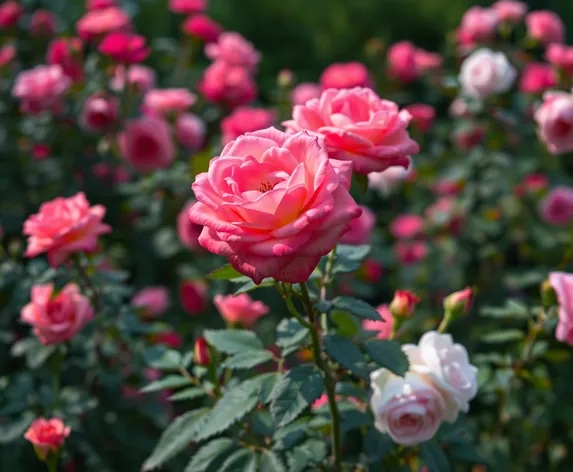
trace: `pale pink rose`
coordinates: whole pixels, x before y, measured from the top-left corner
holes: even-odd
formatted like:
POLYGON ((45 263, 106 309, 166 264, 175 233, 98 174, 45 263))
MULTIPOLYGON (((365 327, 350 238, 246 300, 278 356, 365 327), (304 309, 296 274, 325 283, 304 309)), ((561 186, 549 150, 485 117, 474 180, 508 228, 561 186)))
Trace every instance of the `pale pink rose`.
POLYGON ((0 4, 0 30, 2 30, 17 26, 18 23, 24 12, 23 8, 18 1, 8 0, 0 4))
POLYGON ((454 99, 450 105, 449 109, 449 113, 451 117, 456 118, 461 118, 471 116, 471 114, 468 105, 464 99, 459 97, 454 99))
POLYGON ((250 298, 248 294, 241 294, 237 296, 229 295, 225 296, 221 295, 216 295, 213 300, 216 308, 227 323, 234 324, 239 324, 246 328, 252 327, 259 318, 269 313, 270 308, 260 301, 255 301, 250 298))
POLYGON ((184 14, 188 15, 201 12, 207 9, 207 4, 206 0, 169 0, 169 10, 175 13, 184 14))
POLYGON ((29 28, 31 36, 39 36, 43 35, 50 36, 54 34, 56 30, 56 21, 54 15, 50 11, 41 9, 35 11, 32 15, 30 22, 29 28))
POLYGON ((324 70, 320 78, 320 84, 323 90, 326 89, 345 89, 357 87, 369 87, 373 85, 369 77, 368 69, 362 63, 356 62, 349 62, 347 63, 336 63, 329 66, 324 70))
POLYGON ((543 63, 530 63, 525 66, 519 85, 520 90, 525 93, 541 93, 557 85, 557 76, 556 72, 551 65, 543 63))
POLYGON ((367 244, 370 242, 373 230, 376 222, 376 218, 373 212, 367 207, 361 205, 362 213, 360 217, 355 219, 350 222, 350 230, 343 235, 339 243, 350 245, 358 245, 367 244))
POLYGON ((538 126, 537 130, 540 138, 547 146, 549 150, 552 154, 562 154, 568 152, 573 151, 573 95, 562 92, 546 92, 543 98, 544 102, 535 112, 534 117, 538 126))
POLYGON ((235 269, 251 278, 258 284, 267 276, 279 281, 296 283, 306 281, 323 255, 328 254, 348 229, 350 221, 360 216, 361 210, 349 194, 351 167, 348 163, 330 160, 326 151, 317 138, 303 132, 290 135, 270 128, 243 135, 225 146, 220 155, 210 161, 209 171, 197 176, 193 188, 198 201, 188 213, 191 221, 205 226, 199 239, 200 244, 213 253, 226 256, 235 269))
POLYGON ((524 3, 519 1, 511 0, 499 0, 491 6, 495 11, 500 20, 512 23, 516 23, 520 22, 527 12, 528 6, 524 3))
POLYGON ((324 139, 330 158, 353 162, 353 172, 364 174, 383 171, 392 166, 408 167, 410 163, 409 155, 419 152, 419 145, 409 137, 407 128, 412 116, 405 110, 400 111, 396 103, 379 98, 370 88, 354 88, 341 90, 330 89, 323 92, 320 98, 311 100, 304 105, 296 105, 293 110, 293 119, 283 122, 289 133, 305 130, 324 139))
POLYGON ((189 211, 194 202, 191 202, 184 207, 182 211, 178 214, 177 223, 177 230, 179 239, 184 246, 189 249, 196 249, 200 247, 199 238, 204 226, 193 223, 188 216, 189 211))
POLYGON ((464 44, 474 44, 479 42, 488 41, 494 38, 496 34, 500 19, 495 9, 491 8, 485 8, 477 6, 473 6, 467 10, 463 16, 458 32, 459 39, 464 44))
POLYGON ((245 133, 265 129, 271 126, 275 120, 277 114, 272 110, 267 110, 262 108, 240 107, 235 109, 232 113, 222 120, 221 124, 222 132, 222 143, 226 144, 234 140, 245 133))
POLYGON ((466 58, 462 64, 459 76, 459 80, 463 90, 466 95, 479 99, 483 99, 491 95, 502 93, 507 91, 512 85, 516 76, 516 71, 503 53, 496 53, 484 47, 473 52, 470 56, 466 58))
POLYGON ((216 61, 206 69, 202 78, 197 87, 201 94, 209 101, 220 103, 224 103, 230 106, 236 106, 245 105, 251 102, 256 98, 257 92, 257 87, 248 70, 242 67, 231 66, 222 61, 216 61))
POLYGON ((188 314, 195 315, 202 313, 205 309, 207 304, 207 286, 203 281, 197 280, 187 280, 180 284, 179 289, 179 296, 181 304, 184 309, 188 314))
POLYGON ((569 75, 573 75, 573 46, 563 45, 565 44, 551 43, 547 48, 545 53, 545 57, 547 61, 555 66, 560 68, 564 71, 569 75))
POLYGON ((409 105, 404 108, 404 109, 409 112, 412 117, 412 124, 418 129, 422 132, 426 132, 431 129, 433 124, 436 113, 434 107, 421 103, 409 105))
POLYGON ((33 326, 35 334, 44 345, 48 345, 63 342, 71 339, 94 317, 94 311, 87 297, 81 294, 77 285, 69 283, 54 297, 54 285, 33 285, 31 292, 31 302, 24 307, 21 312, 22 321, 33 326))
POLYGON ((548 223, 555 225, 564 226, 570 224, 573 219, 573 188, 569 187, 560 186, 552 189, 541 203, 540 212, 542 219, 548 223))
POLYGON ((64 73, 74 82, 82 81, 84 76, 83 64, 83 45, 81 39, 75 37, 65 38, 55 38, 49 45, 46 55, 46 60, 49 65, 60 65, 64 73))
POLYGON ((446 414, 446 406, 439 391, 430 383, 415 373, 409 372, 403 378, 395 375, 385 369, 379 369, 371 374, 371 386, 373 393, 371 400, 371 408, 374 415, 374 423, 376 428, 383 433, 387 434, 398 444, 406 446, 412 446, 431 439, 436 433, 446 414))
POLYGON ((394 321, 393 317, 389 309, 389 305, 380 305, 376 309, 382 319, 380 321, 368 320, 364 320, 362 324, 363 329, 368 331, 372 331, 376 332, 376 338, 381 339, 389 339, 392 332, 394 321))
POLYGON ((388 195, 403 182, 413 177, 415 174, 411 159, 407 168, 400 166, 391 167, 381 172, 372 172, 368 174, 368 180, 369 184, 368 187, 373 189, 378 192, 382 196, 386 196, 388 195))
POLYGON ((423 241, 399 241, 395 244, 394 248, 398 261, 404 265, 414 265, 423 261, 427 256, 429 250, 427 244, 423 241))
POLYGON ((189 150, 196 151, 202 148, 205 142, 206 130, 206 126, 202 119, 196 115, 191 113, 182 113, 177 118, 175 124, 175 135, 178 142, 189 150))
POLYGON ((169 306, 169 293, 167 288, 162 286, 156 286, 154 287, 147 287, 136 293, 133 297, 131 303, 134 307, 140 310, 142 317, 149 319, 155 318, 166 312, 169 306))
POLYGON ((118 31, 125 31, 131 29, 131 20, 128 14, 120 8, 114 6, 106 8, 98 9, 89 11, 76 22, 76 31, 81 38, 86 41, 92 41, 101 38, 107 34, 118 31))
POLYGON ((5 66, 12 62, 16 56, 16 49, 13 44, 9 44, 0 47, 0 69, 5 66))
POLYGON ((224 32, 220 34, 217 42, 205 45, 205 55, 215 61, 221 61, 230 66, 239 67, 243 67, 250 71, 254 70, 260 60, 260 53, 254 48, 253 44, 242 37, 239 33, 233 32, 224 32))
POLYGON ((127 122, 122 133, 118 137, 118 141, 121 153, 135 168, 142 172, 146 172, 169 167, 173 161, 175 150, 169 126, 165 120, 149 116, 144 117, 127 122))
POLYGON ((31 113, 38 113, 45 110, 54 110, 58 108, 62 97, 71 85, 71 81, 69 77, 65 75, 62 68, 58 65, 41 65, 19 73, 16 78, 12 91, 13 96, 21 100, 21 106, 23 111, 31 113))
POLYGON ((415 52, 414 58, 416 66, 417 71, 421 74, 429 71, 433 71, 441 69, 444 61, 443 57, 439 54, 430 52, 417 48, 415 52))
POLYGON ((322 89, 320 85, 312 83, 301 83, 292 90, 291 96, 291 100, 294 105, 303 105, 309 100, 313 99, 317 99, 320 97, 322 89))
POLYGON ((410 214, 403 214, 396 217, 390 224, 390 231, 395 238, 400 239, 413 239, 424 233, 424 222, 421 216, 410 214))
POLYGON ((97 236, 111 231, 111 227, 101 222, 107 210, 101 205, 90 206, 83 192, 81 192, 72 197, 66 198, 59 197, 40 206, 39 213, 32 215, 25 221, 23 233, 28 236, 28 246, 25 253, 25 257, 33 257, 46 252, 51 265, 56 266, 66 260, 70 254, 77 252, 91 252, 97 248, 97 236))
POLYGON ((546 10, 530 12, 525 19, 528 35, 533 38, 545 44, 554 43, 563 43, 565 38, 565 26, 562 20, 556 13, 546 10))
POLYGON ((388 61, 388 73, 392 76, 401 81, 406 83, 414 80, 420 76, 416 62, 416 55, 417 49, 414 44, 408 41, 400 41, 389 47, 387 59, 388 61))
POLYGON ((206 15, 199 14, 191 16, 185 20, 182 26, 182 31, 187 34, 208 43, 217 41, 223 30, 222 26, 214 21, 206 15))
POLYGON ((559 307, 558 322, 555 335, 557 340, 573 346, 573 300, 571 296, 573 292, 573 274, 561 272, 551 272, 549 275, 549 282, 557 296, 559 307))
POLYGON ((125 87, 126 83, 140 93, 144 93, 151 89, 155 86, 156 79, 155 72, 149 67, 138 64, 130 65, 126 71, 125 65, 115 67, 114 75, 110 82, 110 88, 115 91, 122 91, 125 87))
POLYGON ((82 113, 79 120, 83 128, 89 131, 98 133, 108 130, 116 122, 118 113, 119 104, 117 98, 113 97, 106 97, 103 93, 99 92, 87 98, 84 103, 82 113))
POLYGON ((57 453, 62 446, 66 438, 70 435, 71 429, 69 426, 65 426, 63 422, 60 418, 54 418, 47 420, 43 418, 35 419, 24 435, 24 438, 32 443, 38 455, 41 459, 45 459, 49 453, 57 453))
POLYGON ((167 115, 171 113, 178 114, 184 112, 196 102, 196 96, 187 89, 179 88, 174 88, 170 89, 156 89, 148 91, 145 95, 143 100, 142 109, 145 113, 158 116, 167 115))

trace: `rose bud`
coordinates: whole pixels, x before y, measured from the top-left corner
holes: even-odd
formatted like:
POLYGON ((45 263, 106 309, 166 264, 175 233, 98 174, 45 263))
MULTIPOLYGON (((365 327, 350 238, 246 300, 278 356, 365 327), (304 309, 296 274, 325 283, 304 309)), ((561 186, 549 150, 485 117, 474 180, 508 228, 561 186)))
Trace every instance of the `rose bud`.
POLYGON ((444 299, 444 310, 448 313, 455 317, 462 316, 468 313, 471 307, 472 299, 473 295, 472 290, 469 286, 463 290, 453 293, 444 299))
POLYGON ((63 421, 59 418, 54 418, 47 420, 43 418, 39 418, 33 421, 23 437, 32 443, 37 455, 40 460, 45 460, 49 453, 57 453, 72 430, 69 426, 64 426, 63 421))
POLYGON ((393 299, 390 305, 390 310, 394 318, 409 318, 413 315, 414 311, 416 305, 420 300, 415 294, 409 291, 403 290, 396 291, 393 299))
POLYGON ((201 337, 196 340, 194 348, 194 360, 195 364, 203 366, 209 365, 211 361, 211 357, 208 345, 205 338, 201 337))

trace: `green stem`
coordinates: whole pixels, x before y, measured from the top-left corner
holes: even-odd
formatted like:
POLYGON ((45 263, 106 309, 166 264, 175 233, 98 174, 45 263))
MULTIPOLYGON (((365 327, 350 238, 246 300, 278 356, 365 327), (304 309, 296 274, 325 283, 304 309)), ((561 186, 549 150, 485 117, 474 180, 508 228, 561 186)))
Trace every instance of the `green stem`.
POLYGON ((93 304, 97 314, 100 310, 100 303, 99 296, 98 292, 92 282, 85 268, 82 264, 79 255, 73 256, 73 262, 82 280, 83 285, 91 292, 91 296, 93 304))
POLYGON ((449 313, 446 313, 443 318, 437 330, 438 333, 442 334, 446 332, 453 318, 449 313))
POLYGON ((59 401, 61 384, 61 375, 63 363, 65 357, 65 353, 62 346, 59 346, 53 355, 51 359, 51 370, 52 378, 53 394, 52 411, 55 413, 59 405, 59 401))
POLYGON ((58 453, 51 453, 46 459, 46 463, 48 470, 48 472, 57 472, 58 457, 58 453))
POLYGON ((332 251, 328 255, 325 267, 325 272, 322 280, 320 294, 320 299, 325 301, 327 294, 328 286, 330 283, 335 260, 336 260, 336 255, 337 247, 335 246, 332 251))

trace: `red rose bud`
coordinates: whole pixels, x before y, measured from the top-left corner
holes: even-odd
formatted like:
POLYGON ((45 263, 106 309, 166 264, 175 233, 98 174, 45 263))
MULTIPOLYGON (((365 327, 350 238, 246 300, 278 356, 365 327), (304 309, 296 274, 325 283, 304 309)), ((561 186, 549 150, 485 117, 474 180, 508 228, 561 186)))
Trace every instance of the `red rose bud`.
POLYGON ((40 460, 45 460, 49 453, 57 453, 72 430, 69 426, 65 426, 63 422, 60 418, 54 418, 47 420, 43 418, 39 418, 34 421, 24 435, 25 438, 32 443, 37 455, 40 460))
POLYGON ((415 306, 420 300, 415 294, 409 291, 405 291, 397 290, 390 305, 390 310, 394 318, 410 318, 414 312, 415 306))
POLYGON ((461 316, 468 313, 470 309, 472 300, 472 290, 469 286, 463 290, 451 294, 444 299, 444 308, 446 312, 454 316, 461 316))
POLYGON ((211 358, 208 345, 205 339, 202 337, 196 340, 194 348, 194 358, 195 364, 199 365, 206 366, 210 364, 211 358))

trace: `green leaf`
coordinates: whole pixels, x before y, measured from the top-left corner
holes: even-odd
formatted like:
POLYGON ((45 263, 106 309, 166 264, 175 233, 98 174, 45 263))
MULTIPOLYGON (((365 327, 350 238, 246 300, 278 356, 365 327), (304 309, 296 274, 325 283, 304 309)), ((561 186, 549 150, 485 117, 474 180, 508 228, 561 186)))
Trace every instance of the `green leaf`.
POLYGON ((19 357, 25 354, 30 350, 38 347, 40 343, 36 338, 32 337, 28 337, 20 340, 14 343, 11 348, 11 355, 14 357, 19 357))
POLYGON ((186 377, 173 375, 169 375, 164 378, 153 382, 141 389, 141 392, 144 393, 154 392, 167 389, 178 388, 189 385, 191 382, 186 377))
POLYGON ((246 280, 238 279, 231 280, 231 282, 236 283, 244 283, 232 294, 235 296, 253 291, 257 289, 262 288, 270 287, 274 286, 274 279, 270 278, 265 278, 258 286, 249 278, 245 277, 246 280))
POLYGON ((229 358, 223 363, 223 367, 231 369, 248 369, 272 360, 274 356, 269 350, 262 350, 260 351, 251 351, 239 353, 229 358))
POLYGON ((445 454, 439 444, 434 441, 428 441, 420 444, 420 455, 422 460, 428 467, 431 472, 450 472, 450 464, 445 454))
POLYGON ((358 429, 371 424, 372 422, 370 415, 368 413, 360 411, 356 409, 341 412, 341 417, 343 433, 351 430, 358 429))
POLYGON ((522 339, 525 335, 521 330, 517 329, 510 329, 508 330, 494 331, 483 336, 481 338, 482 341, 488 343, 503 343, 516 341, 522 339))
POLYGON ((203 440, 225 431, 251 411, 259 404, 259 392, 266 376, 259 376, 252 379, 247 380, 225 392, 223 396, 217 403, 211 412, 208 416, 207 420, 203 425, 197 437, 197 441, 203 440))
POLYGON ((142 470, 145 472, 153 469, 165 463, 187 447, 190 442, 195 440, 197 433, 197 427, 203 423, 199 420, 205 417, 209 409, 206 408, 190 411, 176 418, 165 430, 162 434, 153 452, 143 465, 142 470))
POLYGON ((346 337, 351 338, 355 336, 359 333, 359 327, 357 322, 355 318, 351 315, 346 312, 342 311, 335 310, 330 314, 330 318, 335 325, 336 323, 336 333, 342 336, 346 337))
POLYGON ((263 350, 263 345, 254 332, 243 330, 206 330, 204 333, 205 338, 209 344, 224 353, 233 355, 244 352, 263 350))
POLYGON ((235 442, 228 438, 220 438, 211 441, 199 449, 193 456, 191 460, 186 467, 185 472, 205 472, 214 461, 225 454, 231 447, 235 446, 235 442))
POLYGON ((355 172, 352 179, 358 186, 362 191, 365 194, 368 188, 368 179, 367 175, 363 174, 360 174, 355 172))
POLYGON ((369 253, 371 249, 371 245, 360 245, 356 246, 348 245, 338 245, 337 248, 336 257, 333 269, 333 274, 342 273, 348 273, 356 271, 361 266, 363 261, 369 253))
POLYGON ((358 348, 348 339, 338 335, 333 335, 332 334, 324 336, 324 348, 328 355, 335 361, 356 375, 368 381, 370 370, 364 356, 358 348))
POLYGON ((394 443, 388 435, 383 434, 372 426, 367 432, 364 439, 364 452, 369 463, 377 462, 383 459, 394 447, 394 443))
POLYGON ((190 400, 204 396, 207 394, 205 390, 197 387, 193 387, 186 389, 176 393, 170 396, 169 399, 171 401, 179 401, 190 400))
POLYGON ((28 368, 33 369, 38 368, 44 364, 51 355, 56 351, 57 347, 56 345, 49 345, 45 346, 38 342, 36 345, 30 348, 26 352, 26 361, 28 368))
POLYGON ((310 338, 308 329, 303 326, 294 317, 289 319, 283 319, 278 325, 276 331, 276 343, 282 350, 282 356, 285 357, 292 353, 305 347, 310 343, 310 338))
POLYGON ((205 277, 212 280, 228 280, 237 279, 241 278, 245 276, 233 268, 231 264, 226 264, 221 267, 213 271, 205 277))
POLYGON ((473 444, 467 443, 456 443, 455 446, 450 448, 449 451, 452 456, 457 459, 464 462, 468 462, 474 464, 483 464, 487 461, 483 458, 475 448, 473 444))
POLYGON ((20 439, 35 418, 37 416, 32 412, 28 411, 12 421, 8 420, 0 423, 0 444, 7 444, 17 439, 20 439))
POLYGON ((324 384, 321 372, 312 364, 300 365, 287 372, 275 386, 273 390, 270 409, 272 415, 279 428, 283 427, 291 422, 309 405, 322 395, 324 391, 324 384))
POLYGON ((310 439, 292 450, 288 455, 289 472, 300 472, 307 471, 313 465, 322 463, 326 457, 327 453, 325 442, 317 439, 310 439))
POLYGON ((385 368, 397 375, 402 376, 405 374, 409 367, 408 359, 402 350, 400 344, 394 341, 382 340, 372 340, 365 343, 365 350, 369 357, 381 367, 385 368))
POLYGON ((162 346, 153 346, 144 352, 144 357, 147 364, 156 369, 165 370, 178 370, 182 363, 182 357, 180 353, 173 350, 167 350, 162 346))
POLYGON ((280 457, 276 453, 271 450, 267 450, 262 453, 259 471, 262 472, 288 472, 280 457))
POLYGON ((369 304, 361 300, 348 297, 338 297, 333 300, 333 305, 336 309, 349 312, 360 318, 370 320, 379 321, 383 321, 382 317, 376 310, 376 309, 369 304))
POLYGON ((301 419, 301 420, 291 424, 283 428, 276 430, 273 437, 273 450, 289 450, 304 437, 305 437, 308 430, 308 421, 301 419))
POLYGON ((481 316, 500 319, 517 319, 524 320, 530 318, 528 307, 519 301, 513 300, 507 300, 505 307, 483 307, 480 312, 481 316))
POLYGON ((218 472, 234 472, 243 471, 246 465, 249 464, 253 456, 256 456, 256 453, 250 449, 243 448, 234 452, 224 461, 222 465, 218 470, 218 472))
POLYGON ((278 372, 272 372, 270 373, 264 374, 261 376, 263 379, 261 385, 260 393, 261 397, 261 404, 264 405, 268 404, 271 401, 274 388, 277 383, 283 376, 278 372))

